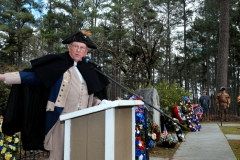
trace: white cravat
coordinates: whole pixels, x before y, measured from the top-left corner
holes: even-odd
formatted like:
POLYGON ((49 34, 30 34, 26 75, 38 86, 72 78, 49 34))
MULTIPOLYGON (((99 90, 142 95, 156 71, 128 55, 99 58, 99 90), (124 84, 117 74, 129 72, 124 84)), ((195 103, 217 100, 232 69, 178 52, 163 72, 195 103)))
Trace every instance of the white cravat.
MULTIPOLYGON (((83 80, 83 78, 80 72, 77 68, 77 62, 74 61, 74 67, 79 77, 80 81, 81 84, 83 80)), ((81 90, 81 86, 80 84, 80 88, 81 90)))

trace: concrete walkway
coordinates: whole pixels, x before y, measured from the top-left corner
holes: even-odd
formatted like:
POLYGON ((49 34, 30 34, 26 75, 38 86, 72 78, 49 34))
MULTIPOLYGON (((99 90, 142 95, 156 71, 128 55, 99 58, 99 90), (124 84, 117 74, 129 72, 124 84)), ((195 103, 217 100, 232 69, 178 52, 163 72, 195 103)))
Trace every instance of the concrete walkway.
MULTIPOLYGON (((202 128, 200 132, 189 132, 186 136, 186 141, 181 143, 178 149, 174 155, 171 159, 172 160, 236 160, 236 158, 231 148, 228 143, 227 139, 236 139, 240 140, 240 135, 228 135, 230 134, 225 135, 222 133, 219 127, 221 124, 213 123, 202 123, 202 128)), ((222 123, 222 127, 223 126, 235 126, 239 128, 240 124, 226 124, 222 123)), ((153 160, 166 160, 169 158, 159 158, 151 157, 148 159, 153 160)))

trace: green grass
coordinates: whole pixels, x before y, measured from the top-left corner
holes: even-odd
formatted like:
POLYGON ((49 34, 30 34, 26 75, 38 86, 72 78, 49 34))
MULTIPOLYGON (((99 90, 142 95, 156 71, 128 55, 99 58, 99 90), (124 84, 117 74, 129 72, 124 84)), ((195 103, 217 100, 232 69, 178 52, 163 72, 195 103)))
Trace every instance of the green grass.
POLYGON ((224 134, 239 134, 240 136, 240 126, 219 126, 221 130, 224 134))
POLYGON ((240 140, 228 140, 228 142, 234 154, 237 159, 238 160, 240 160, 240 140))
MULTIPOLYGON (((240 140, 228 140, 228 142, 235 156, 238 160, 240 159, 240 140)), ((240 127, 238 126, 219 126, 221 130, 224 134, 236 134, 240 135, 240 127)))

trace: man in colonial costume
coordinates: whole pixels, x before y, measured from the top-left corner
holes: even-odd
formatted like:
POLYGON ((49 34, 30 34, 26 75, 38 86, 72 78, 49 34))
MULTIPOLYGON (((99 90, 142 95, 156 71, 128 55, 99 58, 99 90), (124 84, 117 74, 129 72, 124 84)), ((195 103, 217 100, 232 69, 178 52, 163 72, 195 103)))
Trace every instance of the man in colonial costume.
POLYGON ((0 74, 0 81, 3 81, 7 84, 13 84, 9 99, 4 121, 2 127, 4 133, 10 135, 16 132, 21 132, 23 148, 25 150, 45 149, 50 151, 50 160, 62 160, 64 156, 64 123, 59 120, 60 115, 98 105, 102 99, 107 99, 106 87, 109 83, 108 79, 93 69, 91 64, 83 62, 81 59, 87 55, 89 48, 95 49, 97 48, 88 36, 88 32, 78 32, 61 42, 68 45, 68 52, 60 54, 51 54, 31 61, 32 68, 17 72, 0 74))
POLYGON ((227 121, 229 120, 228 113, 229 106, 231 101, 230 98, 229 94, 226 93, 226 89, 225 87, 221 87, 219 91, 221 91, 217 94, 216 99, 216 103, 220 112, 221 121, 227 121), (224 114, 224 118, 223 116, 224 114))

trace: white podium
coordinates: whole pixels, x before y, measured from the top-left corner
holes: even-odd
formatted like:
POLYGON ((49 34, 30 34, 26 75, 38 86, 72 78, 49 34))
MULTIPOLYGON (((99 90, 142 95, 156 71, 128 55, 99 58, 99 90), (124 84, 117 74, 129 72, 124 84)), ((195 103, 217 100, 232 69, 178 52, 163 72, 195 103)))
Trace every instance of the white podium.
POLYGON ((66 114, 60 116, 60 120, 65 122, 64 156, 64 160, 135 160, 135 110, 134 106, 143 105, 144 103, 140 100, 117 100, 115 101, 109 101, 108 103, 96 106, 89 108, 66 114))

